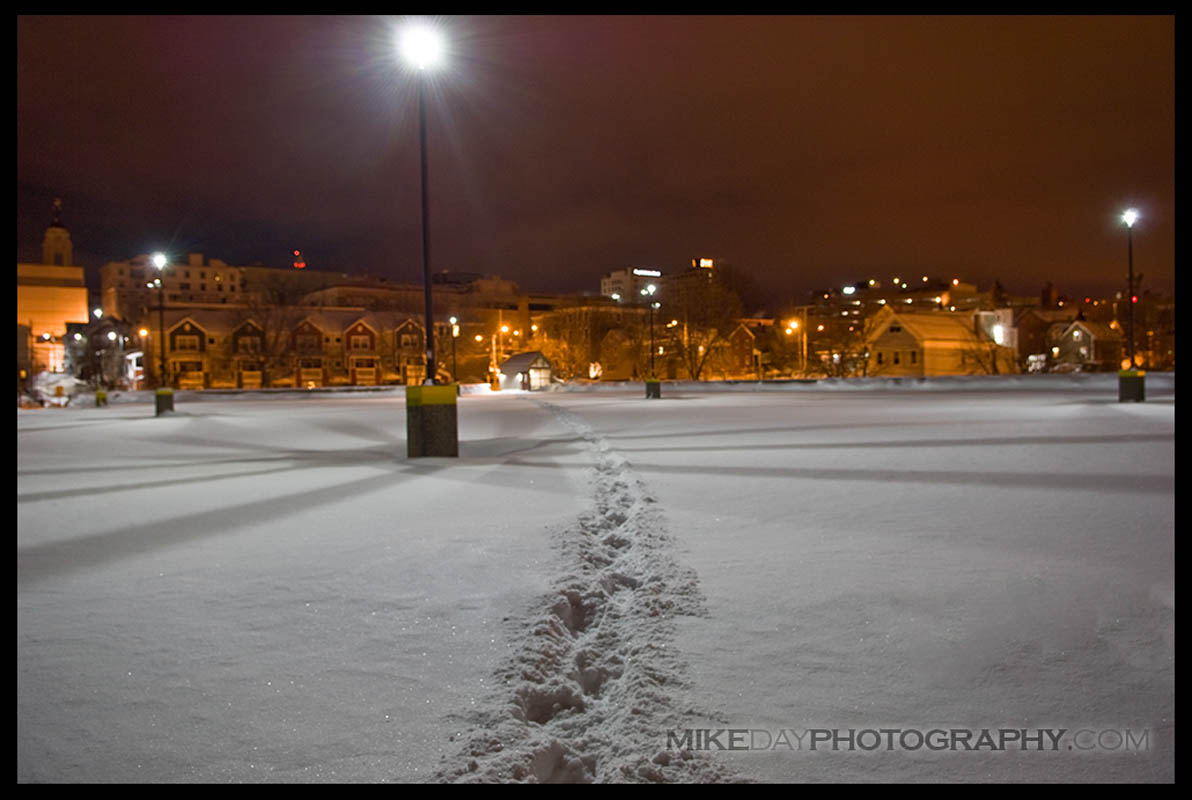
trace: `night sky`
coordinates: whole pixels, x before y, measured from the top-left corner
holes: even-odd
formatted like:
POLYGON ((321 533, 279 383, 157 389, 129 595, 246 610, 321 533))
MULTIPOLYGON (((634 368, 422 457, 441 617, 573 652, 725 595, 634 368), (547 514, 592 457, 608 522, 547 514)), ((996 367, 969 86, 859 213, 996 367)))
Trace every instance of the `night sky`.
MULTIPOLYGON (((1126 233, 1117 216, 1130 205, 1143 214, 1134 231, 1135 265, 1145 288, 1174 291, 1174 17, 456 17, 440 18, 452 53, 428 88, 431 268, 490 273, 517 280, 526 291, 597 292, 601 273, 631 265, 674 270, 700 255, 717 258, 753 275, 771 303, 805 301, 809 290, 864 278, 927 274, 971 280, 984 289, 996 278, 1013 293, 1036 295, 1048 279, 1072 295, 1125 289, 1126 233)), ((180 256, 193 251, 234 264, 287 265, 293 248, 302 249, 311 267, 421 282, 416 76, 398 65, 393 44, 398 17, 25 17, 18 22, 18 261, 37 261, 53 198, 62 197, 78 263, 90 268, 160 248, 180 256)))

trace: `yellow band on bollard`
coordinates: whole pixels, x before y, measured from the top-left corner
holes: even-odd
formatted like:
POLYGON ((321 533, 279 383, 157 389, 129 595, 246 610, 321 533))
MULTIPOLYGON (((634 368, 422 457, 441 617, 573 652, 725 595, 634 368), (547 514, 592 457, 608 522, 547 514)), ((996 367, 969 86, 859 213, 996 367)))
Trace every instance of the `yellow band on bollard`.
POLYGON ((156 394, 161 395, 173 395, 173 388, 156 388, 156 394))
POLYGON ((407 407, 415 407, 437 405, 457 405, 458 390, 455 384, 446 385, 418 385, 406 387, 406 395, 407 407))
POLYGON ((1142 370, 1120 370, 1119 373, 1119 377, 1142 377, 1146 375, 1146 372, 1142 370))

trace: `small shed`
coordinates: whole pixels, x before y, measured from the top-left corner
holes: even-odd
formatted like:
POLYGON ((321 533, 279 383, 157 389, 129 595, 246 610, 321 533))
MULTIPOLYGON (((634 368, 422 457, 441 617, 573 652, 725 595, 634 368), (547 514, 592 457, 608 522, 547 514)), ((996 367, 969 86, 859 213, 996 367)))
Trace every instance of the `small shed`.
POLYGON ((533 391, 549 386, 552 380, 552 365, 541 351, 530 351, 513 355, 499 366, 501 390, 516 389, 533 391))

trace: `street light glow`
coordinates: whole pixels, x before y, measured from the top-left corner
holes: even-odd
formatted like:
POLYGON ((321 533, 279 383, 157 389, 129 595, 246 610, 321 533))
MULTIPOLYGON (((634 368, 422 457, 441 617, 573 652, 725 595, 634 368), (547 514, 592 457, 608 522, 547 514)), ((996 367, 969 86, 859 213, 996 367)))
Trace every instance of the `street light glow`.
POLYGON ((445 50, 443 37, 438 30, 426 23, 411 23, 401 31, 398 44, 401 57, 410 65, 420 70, 440 65, 444 59, 445 50))
POLYGON ((1129 209, 1122 214, 1121 219, 1127 226, 1132 228, 1133 225, 1140 216, 1136 209, 1129 209))
POLYGON ((169 261, 163 253, 159 252, 152 255, 151 260, 152 264, 159 270, 163 269, 169 261))

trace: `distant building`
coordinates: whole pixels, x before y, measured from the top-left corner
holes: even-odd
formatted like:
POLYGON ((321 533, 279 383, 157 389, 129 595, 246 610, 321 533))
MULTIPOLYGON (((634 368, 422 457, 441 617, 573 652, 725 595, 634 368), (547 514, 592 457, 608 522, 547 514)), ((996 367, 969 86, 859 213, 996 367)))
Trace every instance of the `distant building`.
POLYGON ((27 376, 45 370, 59 373, 65 369, 66 355, 65 340, 70 322, 85 325, 89 322, 88 298, 83 268, 74 265, 71 236, 61 221, 61 202, 55 199, 51 222, 44 235, 41 264, 17 263, 18 351, 18 377, 21 370, 26 370, 27 376))
POLYGON ((499 367, 500 389, 516 389, 532 391, 549 387, 552 380, 552 370, 550 361, 539 351, 530 351, 516 354, 505 361, 499 367))
POLYGON ((639 301, 643 289, 652 284, 660 287, 664 277, 660 270, 647 268, 630 267, 624 269, 611 272, 603 276, 601 280, 601 295, 628 303, 635 303, 639 301))
POLYGON ((896 311, 968 311, 980 308, 992 308, 996 305, 991 298, 992 292, 979 292, 974 284, 963 282, 958 278, 935 278, 924 276, 903 278, 898 275, 889 283, 875 278, 849 283, 839 287, 823 289, 813 293, 812 300, 818 315, 864 317, 881 307, 889 306, 896 311))
POLYGON ((1053 347, 1053 371, 1118 371, 1124 356, 1124 337, 1117 323, 1102 323, 1076 319, 1066 325, 1058 322, 1056 326, 1059 331, 1053 347))
POLYGON ((897 376, 920 377, 954 375, 1011 374, 1019 371, 1012 347, 999 343, 985 332, 981 320, 973 315, 959 312, 897 313, 887 306, 869 320, 867 375, 875 376, 897 376))
POLYGON ((1051 309, 1035 308, 1020 313, 1015 322, 1018 339, 1018 349, 1020 361, 1028 371, 1047 371, 1053 359, 1052 347, 1058 344, 1053 329, 1059 326, 1059 332, 1075 319, 1077 312, 1076 308, 1066 309, 1055 308, 1051 309))

